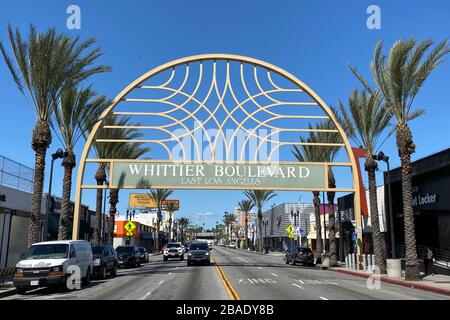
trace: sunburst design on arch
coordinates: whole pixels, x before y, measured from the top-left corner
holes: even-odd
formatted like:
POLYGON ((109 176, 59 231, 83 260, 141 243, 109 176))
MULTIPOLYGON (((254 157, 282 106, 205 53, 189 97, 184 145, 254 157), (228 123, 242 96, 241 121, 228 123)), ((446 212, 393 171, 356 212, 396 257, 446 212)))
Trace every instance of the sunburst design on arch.
MULTIPOLYGON (((92 143, 142 143, 159 147, 166 156, 163 160, 182 161, 213 161, 252 162, 262 161, 269 163, 273 162, 273 155, 281 149, 291 150, 293 145, 309 144, 319 147, 339 147, 345 150, 348 161, 339 163, 327 163, 326 165, 346 166, 352 168, 353 186, 347 190, 359 195, 356 164, 348 139, 330 109, 318 95, 299 79, 282 69, 268 63, 252 58, 226 54, 206 54, 179 59, 160 66, 144 74, 119 93, 91 131, 83 151, 78 170, 75 206, 75 214, 78 214, 81 197, 81 189, 104 188, 108 186, 83 185, 84 171, 86 162, 111 162, 124 159, 102 159, 88 158, 92 143), (125 128, 112 125, 104 125, 102 119, 114 114, 119 117, 128 116, 137 124, 126 127, 137 129, 145 133, 143 138, 131 140, 103 139, 96 139, 98 131, 125 128), (325 141, 318 143, 299 142, 298 135, 319 131, 339 133, 342 141, 338 143, 325 141), (335 128, 328 130, 319 130, 308 124, 328 119, 334 123, 335 128), (239 150, 233 151, 235 138, 240 133, 244 133, 245 137, 239 150), (260 160, 259 151, 270 145, 268 158, 260 160), (246 154, 251 139, 256 142, 255 153, 246 154), (193 144, 192 151, 186 149, 183 141, 189 137, 193 144), (174 159, 172 151, 176 146, 180 150, 180 159, 174 159), (211 136, 211 128, 217 132, 211 136)), ((73 226, 78 229, 78 220, 73 226)))

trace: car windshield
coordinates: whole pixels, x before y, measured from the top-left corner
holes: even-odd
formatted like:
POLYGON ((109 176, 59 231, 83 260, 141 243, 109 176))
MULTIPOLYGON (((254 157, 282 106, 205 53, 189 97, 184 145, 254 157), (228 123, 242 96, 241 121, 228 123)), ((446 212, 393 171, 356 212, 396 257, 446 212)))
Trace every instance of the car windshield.
POLYGON ((180 247, 182 246, 178 243, 168 243, 166 247, 167 248, 175 248, 180 247))
POLYGON ((102 247, 98 246, 92 246, 92 253, 95 255, 101 255, 102 253, 102 247))
POLYGON ((133 247, 123 246, 124 247, 118 246, 120 247, 117 247, 116 251, 118 254, 131 253, 133 252, 133 247))
POLYGON ((29 248, 26 254, 26 259, 56 259, 67 258, 68 254, 68 244, 47 244, 45 245, 34 245, 29 248))
POLYGON ((208 250, 208 244, 206 243, 192 243, 190 246, 189 250, 208 250))

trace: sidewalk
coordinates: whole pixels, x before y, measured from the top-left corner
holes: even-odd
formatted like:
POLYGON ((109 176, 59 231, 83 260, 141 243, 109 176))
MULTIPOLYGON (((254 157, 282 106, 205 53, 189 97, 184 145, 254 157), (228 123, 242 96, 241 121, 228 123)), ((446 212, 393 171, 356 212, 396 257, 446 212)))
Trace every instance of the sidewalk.
MULTIPOLYGON (((422 281, 406 281, 403 277, 399 278, 391 278, 386 275, 381 275, 380 278, 382 282, 398 285, 415 289, 417 289, 431 292, 450 296, 450 276, 444 275, 440 275, 436 274, 434 275, 430 275, 423 278, 422 281)), ((365 278, 369 278, 372 274, 367 272, 354 270, 340 267, 327 268, 329 270, 344 274, 365 278)))

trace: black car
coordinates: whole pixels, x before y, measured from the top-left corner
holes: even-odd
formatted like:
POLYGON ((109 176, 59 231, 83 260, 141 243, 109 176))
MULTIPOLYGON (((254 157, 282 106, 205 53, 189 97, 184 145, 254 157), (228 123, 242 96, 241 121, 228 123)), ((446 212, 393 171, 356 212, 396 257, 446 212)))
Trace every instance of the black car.
POLYGON ((291 250, 287 250, 285 253, 284 261, 285 259, 286 264, 292 263, 293 266, 297 263, 301 263, 303 265, 314 266, 314 255, 312 251, 309 247, 302 247, 298 246, 291 250))
POLYGON ((116 250, 118 258, 118 263, 119 267, 126 266, 136 267, 141 266, 141 254, 138 248, 138 247, 130 245, 121 245, 116 248, 116 250))
POLYGON ((149 261, 149 254, 146 248, 144 247, 139 247, 140 255, 140 259, 141 263, 148 263, 149 261))
POLYGON ((117 254, 113 246, 109 245, 102 245, 98 246, 92 246, 93 259, 94 263, 93 270, 93 274, 97 276, 102 279, 105 279, 108 273, 113 276, 117 276, 118 263, 117 254))

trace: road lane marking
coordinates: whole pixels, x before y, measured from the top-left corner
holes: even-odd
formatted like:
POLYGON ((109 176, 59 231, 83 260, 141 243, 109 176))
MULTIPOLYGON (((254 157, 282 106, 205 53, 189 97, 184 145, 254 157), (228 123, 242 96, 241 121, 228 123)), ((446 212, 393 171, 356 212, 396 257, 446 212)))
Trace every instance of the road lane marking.
POLYGON ((140 300, 145 300, 148 296, 152 294, 152 292, 148 292, 147 294, 140 298, 140 300))
POLYGON ((263 268, 261 267, 256 267, 261 270, 263 268))
POLYGON ((238 257, 239 259, 246 263, 250 263, 244 259, 240 257, 238 257))
POLYGON ((240 298, 238 294, 234 288, 231 283, 228 279, 224 272, 217 262, 215 258, 216 257, 212 257, 214 263, 217 271, 223 282, 225 288, 230 298, 230 300, 240 300, 240 298))
POLYGON ((299 288, 303 290, 304 288, 301 286, 294 283, 292 285, 299 288))
POLYGON ((169 277, 172 273, 173 272, 169 272, 168 276, 169 274, 169 277))
POLYGON ((323 300, 329 300, 327 298, 323 297, 318 297, 323 300))
POLYGON ((159 285, 161 285, 164 281, 165 280, 161 280, 158 284, 159 285))
POLYGON ((273 276, 277 277, 279 276, 273 273, 271 273, 273 276))

